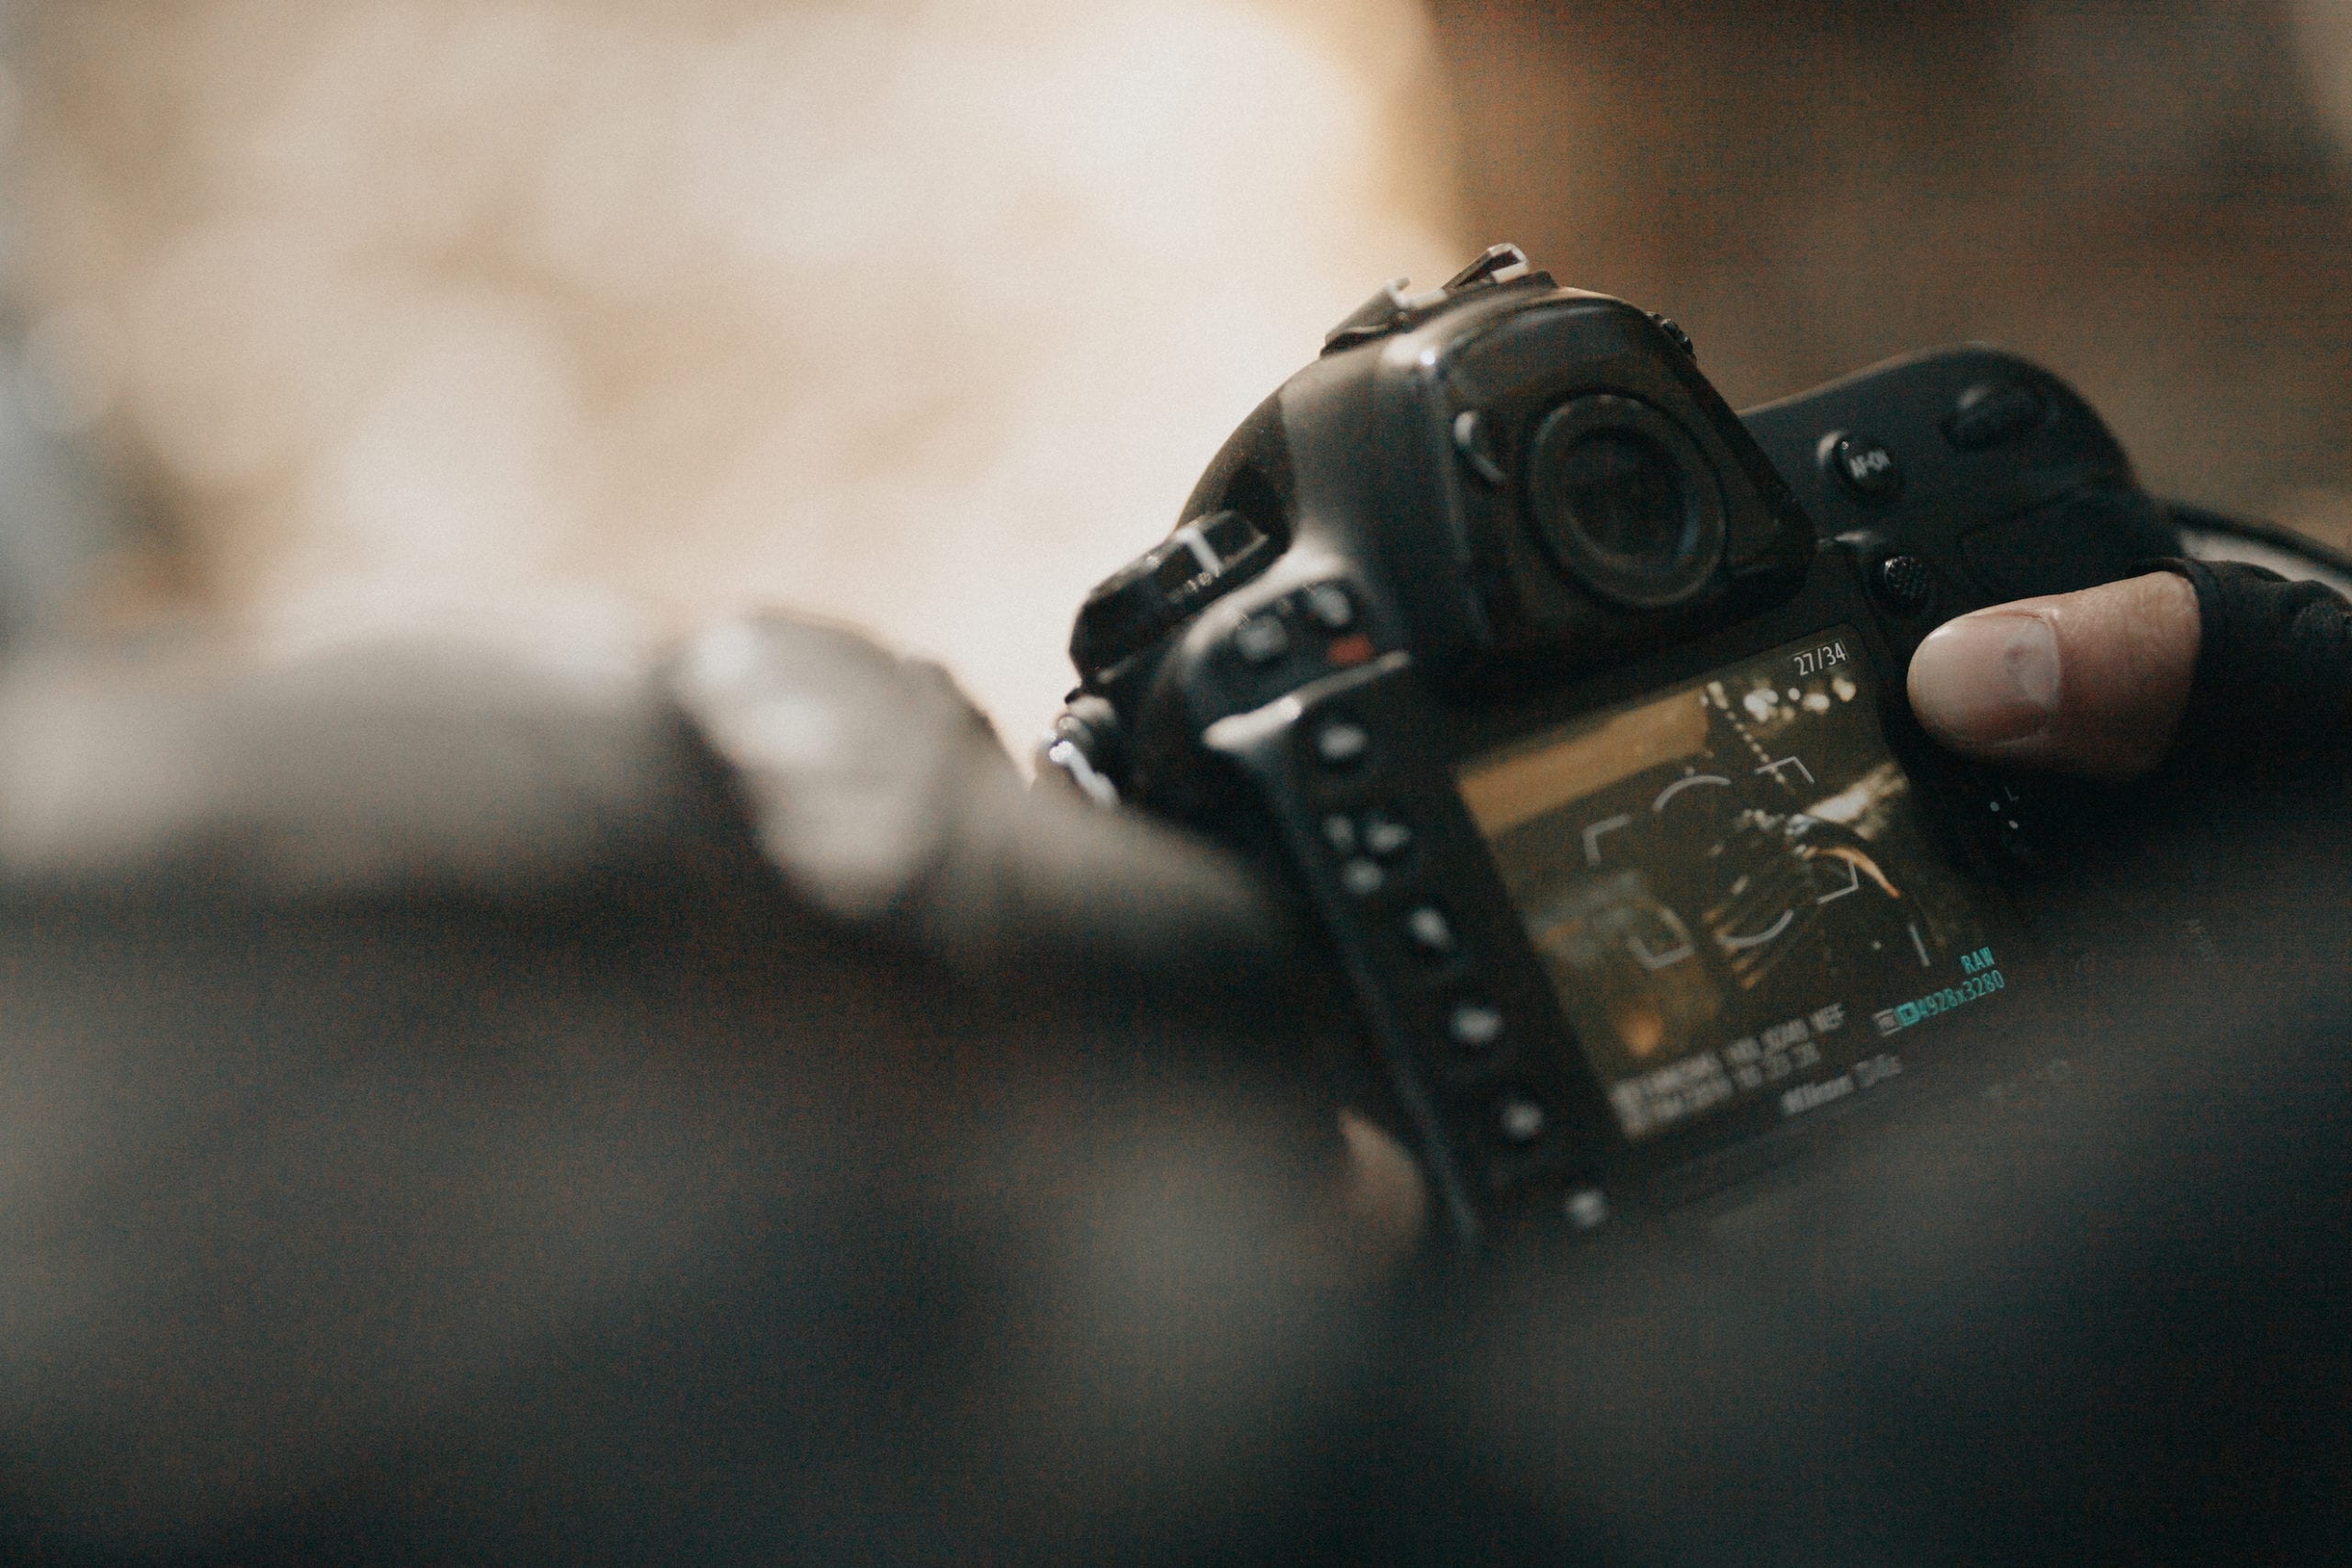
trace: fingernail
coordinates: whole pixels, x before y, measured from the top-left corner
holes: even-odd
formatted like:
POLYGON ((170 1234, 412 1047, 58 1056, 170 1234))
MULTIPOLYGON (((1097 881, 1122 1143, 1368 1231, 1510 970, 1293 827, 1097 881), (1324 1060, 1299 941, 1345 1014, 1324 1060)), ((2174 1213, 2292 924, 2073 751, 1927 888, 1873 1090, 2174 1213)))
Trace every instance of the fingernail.
POLYGON ((2059 656, 2052 628, 2041 616, 2015 614, 1980 614, 1962 617, 1932 632, 1914 656, 1908 683, 1917 714, 1924 725, 1947 741, 1964 746, 1999 746, 2047 734, 2056 716, 2060 685, 2059 656))

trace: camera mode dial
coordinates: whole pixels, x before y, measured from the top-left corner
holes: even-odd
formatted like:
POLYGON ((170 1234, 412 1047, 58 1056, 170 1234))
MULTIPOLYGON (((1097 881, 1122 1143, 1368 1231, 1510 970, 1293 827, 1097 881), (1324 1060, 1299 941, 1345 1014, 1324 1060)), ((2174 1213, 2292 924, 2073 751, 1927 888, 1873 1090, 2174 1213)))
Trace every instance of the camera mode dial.
POLYGON ((1076 668, 1091 681, 1133 655, 1158 645, 1166 635, 1227 592, 1240 585, 1272 558, 1266 536, 1240 513, 1223 512, 1182 525, 1170 538, 1096 586, 1080 607, 1069 649, 1076 668))

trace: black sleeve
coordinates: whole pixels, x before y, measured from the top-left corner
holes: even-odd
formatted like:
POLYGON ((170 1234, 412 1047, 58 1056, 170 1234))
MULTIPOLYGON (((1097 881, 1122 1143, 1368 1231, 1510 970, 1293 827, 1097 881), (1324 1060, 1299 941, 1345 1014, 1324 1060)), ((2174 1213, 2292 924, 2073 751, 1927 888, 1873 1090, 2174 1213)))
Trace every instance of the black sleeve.
MULTIPOLYGON (((1140 1542, 1240 1537, 1283 1495, 1283 1442, 1315 1427, 1338 1359, 1305 1353, 1359 1313, 1333 1179, 1337 1145, 1281 919, 1238 866, 1134 818, 1031 791, 946 678, 837 629, 776 619, 713 629, 667 678, 451 645, 366 648, 257 669, 52 662, 0 668, 0 1564, 893 1561, 1134 1562, 1140 1542)), ((1231 1546, 1192 1561, 1287 1560, 1231 1546)))
POLYGON ((2275 771, 2337 764, 2352 754, 2352 605, 2323 582, 2290 581, 2267 569, 2243 563, 2173 558, 2152 564, 2185 576, 2198 594, 2202 636, 2189 705, 2180 733, 2179 758, 2186 766, 2255 766, 2275 771))

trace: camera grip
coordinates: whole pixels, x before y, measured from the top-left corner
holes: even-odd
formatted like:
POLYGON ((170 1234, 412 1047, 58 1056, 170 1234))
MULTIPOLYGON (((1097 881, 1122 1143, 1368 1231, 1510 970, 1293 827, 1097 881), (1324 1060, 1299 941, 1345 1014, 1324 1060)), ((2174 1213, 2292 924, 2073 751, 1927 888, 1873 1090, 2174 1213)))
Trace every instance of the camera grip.
POLYGON ((2094 410, 2059 378, 2018 356, 1978 345, 1899 358, 1792 399, 1748 411, 1741 417, 1826 537, 1844 539, 1862 553, 1865 575, 1892 626, 1915 642, 1936 625, 1972 608, 2041 594, 2071 592, 2134 574, 2147 559, 2182 554, 2179 534, 2163 505, 2138 487, 2124 452, 2094 410))

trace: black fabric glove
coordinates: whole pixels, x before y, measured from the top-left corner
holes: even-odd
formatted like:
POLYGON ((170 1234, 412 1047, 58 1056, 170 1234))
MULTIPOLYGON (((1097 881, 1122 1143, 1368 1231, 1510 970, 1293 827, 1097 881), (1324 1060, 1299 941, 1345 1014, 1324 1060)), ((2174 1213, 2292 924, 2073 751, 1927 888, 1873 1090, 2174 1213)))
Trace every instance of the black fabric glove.
POLYGON ((2245 563, 2176 558, 2152 563, 2187 578, 2197 592, 2201 636, 2194 683, 2178 743, 2182 764, 2190 767, 2341 766, 2352 754, 2352 604, 2323 582, 2290 581, 2267 569, 2245 563))

